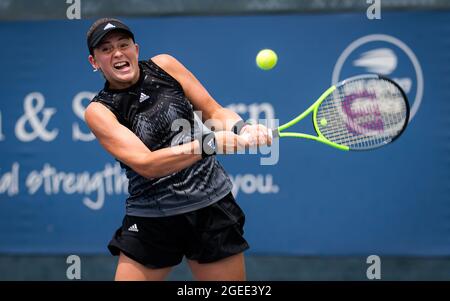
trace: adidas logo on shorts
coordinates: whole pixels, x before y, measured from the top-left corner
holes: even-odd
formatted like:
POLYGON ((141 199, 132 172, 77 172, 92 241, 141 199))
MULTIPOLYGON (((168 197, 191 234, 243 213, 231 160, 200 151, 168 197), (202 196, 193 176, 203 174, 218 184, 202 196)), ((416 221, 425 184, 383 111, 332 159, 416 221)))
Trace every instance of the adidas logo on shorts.
POLYGON ((136 224, 134 224, 128 228, 128 231, 136 232, 140 232, 139 231, 136 224))

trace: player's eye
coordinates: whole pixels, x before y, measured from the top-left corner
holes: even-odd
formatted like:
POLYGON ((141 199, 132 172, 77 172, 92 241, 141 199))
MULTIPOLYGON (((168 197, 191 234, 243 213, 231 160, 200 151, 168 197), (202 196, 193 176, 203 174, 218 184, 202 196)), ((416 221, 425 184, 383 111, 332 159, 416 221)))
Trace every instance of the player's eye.
POLYGON ((111 52, 112 48, 111 46, 102 46, 100 49, 102 53, 107 53, 111 52))
POLYGON ((130 45, 131 44, 127 42, 125 43, 120 44, 120 48, 123 49, 127 49, 130 45))

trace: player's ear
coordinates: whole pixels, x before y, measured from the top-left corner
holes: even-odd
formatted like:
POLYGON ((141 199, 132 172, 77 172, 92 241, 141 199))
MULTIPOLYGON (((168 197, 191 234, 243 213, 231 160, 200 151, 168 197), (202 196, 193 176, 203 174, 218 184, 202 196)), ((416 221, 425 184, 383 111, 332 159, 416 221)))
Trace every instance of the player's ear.
POLYGON ((136 42, 135 44, 136 50, 137 51, 137 55, 139 55, 139 46, 136 42))
POLYGON ((89 55, 88 59, 91 65, 94 69, 94 72, 96 72, 99 68, 93 55, 89 55))

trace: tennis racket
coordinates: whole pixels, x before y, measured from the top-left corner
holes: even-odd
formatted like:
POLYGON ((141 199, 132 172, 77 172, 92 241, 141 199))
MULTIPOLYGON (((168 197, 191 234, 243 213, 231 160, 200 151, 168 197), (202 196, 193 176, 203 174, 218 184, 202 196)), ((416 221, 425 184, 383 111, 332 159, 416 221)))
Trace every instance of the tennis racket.
POLYGON ((348 78, 329 88, 305 111, 290 121, 271 131, 272 137, 277 138, 292 137, 309 139, 317 141, 344 151, 353 150, 368 150, 380 147, 394 141, 404 132, 409 120, 409 105, 405 94, 398 84, 387 78, 377 75, 368 74, 348 78), (310 114, 312 114, 312 120, 317 136, 302 133, 290 132, 284 132, 310 114))

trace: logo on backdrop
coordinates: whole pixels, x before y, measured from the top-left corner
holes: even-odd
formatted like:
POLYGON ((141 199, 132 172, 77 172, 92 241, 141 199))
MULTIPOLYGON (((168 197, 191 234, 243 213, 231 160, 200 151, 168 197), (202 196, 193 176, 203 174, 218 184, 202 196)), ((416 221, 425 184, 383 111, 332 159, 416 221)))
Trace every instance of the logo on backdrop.
POLYGON ((410 116, 410 122, 419 109, 422 99, 424 87, 424 82, 422 70, 419 62, 413 51, 402 41, 394 37, 383 34, 375 34, 362 37, 354 41, 342 52, 335 65, 332 76, 332 85, 346 78, 360 74, 371 73, 376 73, 391 78, 401 86, 407 95, 411 107, 410 116))

